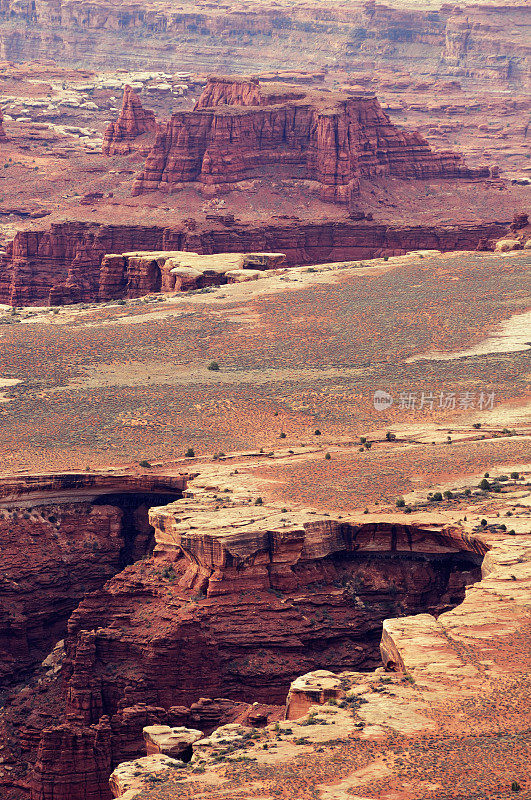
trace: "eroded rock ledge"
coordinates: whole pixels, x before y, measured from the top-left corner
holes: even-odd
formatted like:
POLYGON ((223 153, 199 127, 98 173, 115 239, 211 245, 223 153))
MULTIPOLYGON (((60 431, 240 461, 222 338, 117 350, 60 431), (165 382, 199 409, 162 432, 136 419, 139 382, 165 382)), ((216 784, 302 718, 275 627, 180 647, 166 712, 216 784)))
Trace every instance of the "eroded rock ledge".
MULTIPOLYGON (((262 724, 279 717, 291 680, 310 670, 372 669, 380 663, 379 646, 383 619, 427 611, 435 617, 462 602, 467 586, 480 578, 479 565, 489 545, 457 527, 426 523, 405 524, 402 516, 385 522, 370 516, 342 520, 308 512, 292 513, 260 500, 254 485, 234 474, 203 475, 189 483, 183 499, 151 510, 149 520, 156 532, 155 556, 142 558, 85 597, 71 616, 64 640, 28 687, 10 697, 1 721, 5 744, 1 754, 10 769, 0 779, 25 790, 32 800, 81 800, 109 797, 108 778, 114 766, 144 753, 143 727, 151 725, 183 726, 207 733, 226 723, 262 724)), ((77 487, 85 501, 119 485, 184 486, 187 477, 79 476, 38 476, 25 487, 31 497, 75 500, 72 493, 77 487)), ((22 491, 23 478, 4 480, 5 494, 27 508, 22 491)))

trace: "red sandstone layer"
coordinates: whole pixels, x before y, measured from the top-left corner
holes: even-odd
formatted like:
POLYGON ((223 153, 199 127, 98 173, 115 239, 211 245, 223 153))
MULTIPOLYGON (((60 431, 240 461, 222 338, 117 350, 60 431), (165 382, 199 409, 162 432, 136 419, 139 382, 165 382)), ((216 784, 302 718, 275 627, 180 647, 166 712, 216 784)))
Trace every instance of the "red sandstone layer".
MULTIPOLYGON (((103 225, 79 222, 55 223, 46 231, 20 231, 6 249, 6 255, 0 258, 0 302, 16 305, 55 305, 124 296, 137 296, 143 292, 130 293, 120 274, 111 274, 110 269, 117 266, 112 259, 107 259, 100 270, 105 255, 142 250, 190 251, 201 254, 240 252, 278 252, 286 254, 286 264, 290 266, 403 254, 415 249, 474 250, 487 247, 507 230, 507 224, 499 222, 438 227, 432 226, 394 226, 348 220, 344 222, 326 221, 311 223, 287 222, 261 226, 236 224, 229 227, 219 224, 205 230, 191 230, 185 225, 174 227, 103 225)), ((146 292, 153 291, 147 276, 135 276, 137 287, 147 286, 146 292)))

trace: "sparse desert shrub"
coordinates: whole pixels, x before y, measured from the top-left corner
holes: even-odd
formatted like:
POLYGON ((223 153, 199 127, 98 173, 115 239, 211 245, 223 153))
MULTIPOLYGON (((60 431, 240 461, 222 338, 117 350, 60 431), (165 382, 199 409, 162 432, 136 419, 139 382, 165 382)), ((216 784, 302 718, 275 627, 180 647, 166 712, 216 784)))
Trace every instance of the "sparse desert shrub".
POLYGON ((260 497, 259 497, 255 500, 254 504, 255 506, 259 506, 263 505, 263 499, 260 497))
POLYGON ((285 432, 281 432, 279 435, 279 438, 282 439, 286 438, 286 434, 285 432))
POLYGON ((189 446, 185 452, 185 457, 187 458, 191 458, 195 457, 195 452, 193 448, 189 446))
POLYGON ((161 575, 164 578, 172 582, 176 579, 176 574, 172 565, 168 565, 162 570, 161 575))
POLYGON ((314 431, 314 435, 319 436, 321 435, 321 431, 318 429, 317 429, 314 431))
POLYGON ((448 499, 453 499, 454 495, 453 494, 450 490, 445 490, 444 495, 445 498, 448 499))
POLYGON ((388 431, 387 433, 386 431, 386 437, 387 441, 395 441, 396 439, 396 434, 395 434, 392 432, 388 431))
POLYGON ((432 496, 432 500, 437 501, 437 502, 442 501, 443 497, 441 493, 442 492, 434 492, 432 496))
POLYGON ((491 485, 487 478, 483 478, 479 484, 479 488, 483 490, 488 491, 491 489, 491 485))
POLYGON ((328 451, 326 454, 325 452, 325 458, 326 460, 330 460, 331 459, 331 455, 328 451))
POLYGON ((471 495, 471 490, 472 489, 468 488, 464 490, 464 495, 468 497, 472 496, 471 495))
POLYGON ((139 461, 139 466, 143 467, 144 468, 149 468, 151 467, 151 463, 147 460, 143 459, 144 460, 139 461))
POLYGON ((514 480, 518 480, 520 476, 519 473, 520 472, 514 472, 514 471, 510 473, 510 478, 514 480))
POLYGON ((215 361, 211 361, 206 368, 210 371, 219 371, 220 369, 219 363, 215 361))
POLYGON ((404 498, 401 497, 396 500, 396 506, 400 508, 402 508, 406 506, 404 498))

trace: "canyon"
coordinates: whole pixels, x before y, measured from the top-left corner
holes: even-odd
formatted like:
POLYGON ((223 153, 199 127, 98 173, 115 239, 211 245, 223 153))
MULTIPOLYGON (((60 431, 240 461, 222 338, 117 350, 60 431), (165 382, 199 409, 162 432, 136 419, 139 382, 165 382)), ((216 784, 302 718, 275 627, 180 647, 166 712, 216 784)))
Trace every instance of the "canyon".
POLYGON ((531 487, 529 384, 531 350, 525 336, 531 244, 529 217, 529 14, 522 0, 485 0, 457 5, 431 1, 257 3, 253 0, 115 2, 0 0, 0 629, 0 800, 427 800, 497 800, 530 796, 531 487))
POLYGON ((31 595, 5 595, 6 608, 19 608, 16 627, 3 612, 2 638, 18 665, 35 666, 59 636, 61 640, 23 691, 12 694, 1 721, 5 735, 1 756, 12 765, 19 789, 34 799, 109 797, 108 780, 113 767, 143 752, 142 728, 151 724, 189 725, 206 732, 235 720, 257 725, 278 717, 293 678, 314 668, 370 670, 378 665, 382 620, 425 611, 437 617, 463 600, 466 587, 480 578, 480 565, 487 548, 457 528, 395 522, 348 522, 303 513, 286 515, 276 507, 251 502, 234 477, 213 488, 210 477, 105 475, 59 475, 35 477, 24 490, 22 479, 13 493, 12 481, 3 481, 2 492, 10 506, 10 538, 3 536, 7 580, 14 585, 31 587, 31 595), (148 512, 156 544, 153 557, 149 555, 149 528, 145 516, 148 505, 167 502, 169 487, 186 497, 148 512), (25 549, 33 551, 33 570, 8 555, 17 552, 25 529, 25 549), (126 508, 131 508, 134 525, 119 525, 126 508), (35 766, 24 774, 23 761, 35 766), (119 570, 129 559, 136 562, 119 570), (18 640, 16 652, 9 643, 18 640))

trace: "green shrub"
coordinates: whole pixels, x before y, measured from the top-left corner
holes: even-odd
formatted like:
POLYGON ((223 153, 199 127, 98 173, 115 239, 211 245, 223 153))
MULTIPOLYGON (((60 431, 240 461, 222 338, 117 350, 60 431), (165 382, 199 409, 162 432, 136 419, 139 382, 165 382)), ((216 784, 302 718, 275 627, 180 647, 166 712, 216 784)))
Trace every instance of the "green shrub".
POLYGON ((453 499, 454 495, 453 494, 450 490, 445 490, 444 493, 444 497, 447 499, 453 499))
POLYGON ((151 466, 150 462, 144 459, 139 462, 139 465, 144 468, 150 468, 151 466))
POLYGON ((259 506, 263 505, 263 499, 260 497, 259 497, 255 500, 254 504, 255 506, 259 506))
POLYGON ((186 458, 191 458, 195 457, 195 452, 193 448, 191 447, 190 447, 186 450, 185 455, 186 458))
POLYGON ((281 432, 279 436, 280 439, 282 439, 286 438, 286 434, 285 432, 281 432))
POLYGON ((215 361, 211 361, 206 368, 210 371, 219 371, 220 369, 219 363, 215 361))
POLYGON ((520 472, 511 472, 510 474, 510 478, 514 480, 518 480, 520 476, 519 473, 520 472))
POLYGON ((402 508, 406 506, 404 498, 398 498, 396 501, 396 506, 400 508, 402 508))
POLYGON ((442 492, 435 492, 432 496, 432 500, 437 501, 442 501, 443 497, 441 493, 442 492))
POLYGON ((319 436, 321 435, 321 431, 318 429, 317 429, 314 431, 314 435, 319 436))
POLYGON ((471 490, 472 489, 469 488, 465 489, 464 494, 465 496, 470 497, 471 495, 471 490))
POLYGON ((331 455, 328 451, 326 454, 325 452, 325 458, 326 460, 330 460, 331 459, 331 455))
POLYGON ((487 479, 483 478, 479 484, 479 488, 483 490, 488 491, 491 489, 491 485, 487 479))
POLYGON ((395 441, 396 439, 396 434, 395 434, 392 432, 388 431, 387 433, 386 431, 386 437, 387 441, 395 441))

